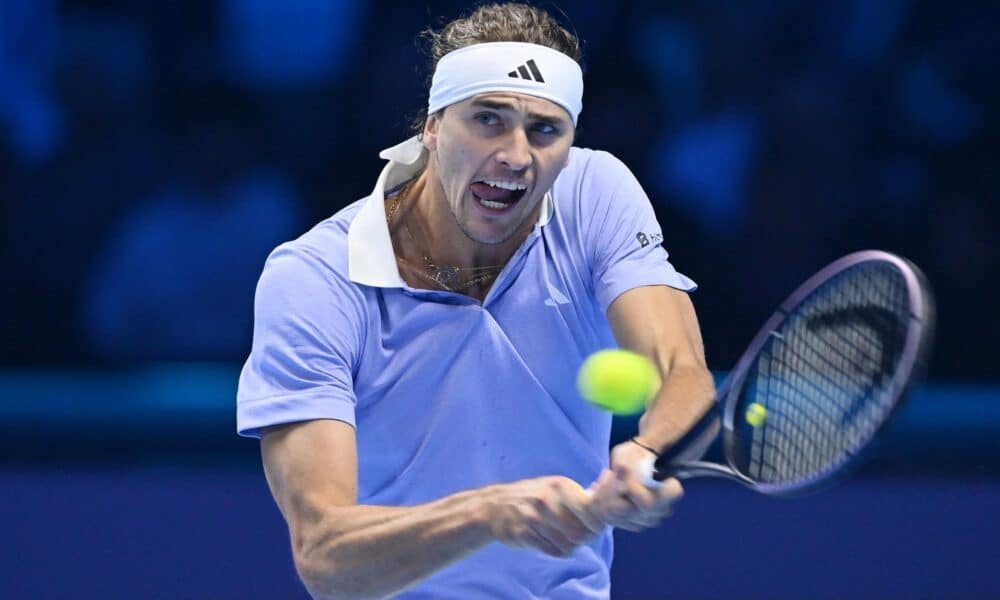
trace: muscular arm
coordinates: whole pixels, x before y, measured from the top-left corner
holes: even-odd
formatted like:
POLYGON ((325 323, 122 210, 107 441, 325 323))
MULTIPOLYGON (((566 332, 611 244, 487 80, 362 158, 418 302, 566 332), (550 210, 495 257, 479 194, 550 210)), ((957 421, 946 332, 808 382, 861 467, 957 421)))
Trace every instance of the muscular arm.
MULTIPOLYGON (((609 322, 620 346, 640 353, 653 360, 661 374, 663 385, 639 422, 639 436, 645 446, 664 449, 678 441, 711 406, 714 398, 714 383, 706 367, 700 334, 693 307, 686 293, 666 286, 648 286, 632 289, 618 297, 608 310, 609 322)), ((671 510, 672 504, 682 496, 683 490, 678 480, 669 477, 658 486, 648 487, 637 475, 638 466, 651 457, 650 452, 639 445, 626 442, 612 448, 609 471, 604 472, 593 486, 594 513, 613 526, 637 531, 656 526, 671 510)), ((687 452, 700 455, 702 448, 692 448, 687 452)))
POLYGON ((608 315, 613 332, 620 346, 643 354, 652 359, 659 369, 663 382, 661 389, 639 421, 639 435, 646 444, 659 448, 668 447, 684 435, 711 406, 714 398, 714 383, 705 361, 703 345, 695 311, 687 293, 667 286, 647 286, 633 289, 621 295, 609 308, 608 315))
POLYGON ((318 420, 267 429, 262 437, 262 453, 268 484, 289 527, 296 567, 310 592, 320 598, 359 598, 382 597, 399 591, 495 540, 517 547, 533 547, 560 557, 603 527, 581 508, 588 498, 581 488, 566 478, 543 478, 461 492, 427 504, 409 507, 357 505, 357 459, 354 429, 340 421, 318 420))
MULTIPOLYGON (((660 372, 663 383, 659 392, 649 405, 639 424, 639 436, 645 446, 664 449, 678 441, 711 406, 714 398, 714 382, 706 367, 700 334, 693 307, 686 293, 666 286, 647 286, 633 289, 623 294, 613 302, 608 312, 609 322, 620 346, 640 353, 653 360, 660 372)), ((611 449, 610 471, 605 471, 592 487, 594 514, 614 526, 637 532, 657 525, 671 510, 672 504, 684 494, 680 482, 673 478, 666 479, 660 486, 649 487, 636 475, 639 465, 650 458, 650 452, 639 445, 626 442, 611 449)), ((701 455, 702 448, 691 448, 689 453, 701 455)))

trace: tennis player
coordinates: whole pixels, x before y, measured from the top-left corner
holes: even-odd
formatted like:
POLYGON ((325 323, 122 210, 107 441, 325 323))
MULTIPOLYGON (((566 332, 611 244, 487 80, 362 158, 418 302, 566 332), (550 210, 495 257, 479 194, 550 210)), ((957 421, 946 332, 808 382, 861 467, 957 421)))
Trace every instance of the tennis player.
POLYGON ((645 193, 627 167, 607 152, 572 147, 583 94, 579 41, 544 11, 522 4, 486 5, 432 33, 434 66, 422 133, 380 153, 387 162, 371 193, 273 252, 264 267, 256 295, 253 347, 240 378, 237 425, 241 434, 260 437, 266 478, 290 531, 295 566, 310 593, 321 598, 609 598, 613 526, 638 531, 658 524, 683 492, 676 479, 649 489, 632 474, 635 465, 651 456, 649 448, 669 446, 708 409, 714 395, 689 294, 696 286, 668 262, 660 227, 645 193), (575 390, 575 372, 590 353, 617 344, 653 358, 666 382, 640 422, 639 436, 608 451, 611 417, 583 401, 575 390))

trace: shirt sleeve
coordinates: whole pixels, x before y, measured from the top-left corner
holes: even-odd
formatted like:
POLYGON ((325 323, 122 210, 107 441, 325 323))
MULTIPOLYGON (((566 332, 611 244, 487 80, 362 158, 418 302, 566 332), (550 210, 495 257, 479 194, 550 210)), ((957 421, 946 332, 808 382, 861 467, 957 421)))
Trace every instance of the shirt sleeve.
POLYGON ((685 291, 693 291, 697 286, 695 282, 677 271, 669 261, 667 252, 662 245, 663 235, 650 201, 638 181, 625 164, 607 152, 596 152, 589 166, 584 187, 591 199, 590 218, 585 233, 592 275, 592 284, 599 302, 605 312, 619 295, 633 288, 651 285, 666 285, 685 291))
POLYGON ((336 419, 355 426, 355 401, 353 374, 362 347, 363 311, 359 310, 358 291, 321 260, 286 244, 274 251, 266 263, 258 284, 255 297, 253 342, 251 352, 241 373, 237 397, 237 430, 243 436, 260 437, 261 427, 314 419, 336 419))

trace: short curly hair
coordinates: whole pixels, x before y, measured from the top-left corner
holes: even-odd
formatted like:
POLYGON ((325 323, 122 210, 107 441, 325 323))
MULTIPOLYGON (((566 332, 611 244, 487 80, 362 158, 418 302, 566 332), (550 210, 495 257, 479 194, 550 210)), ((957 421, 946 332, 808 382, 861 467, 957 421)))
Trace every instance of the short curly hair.
MULTIPOLYGON (((547 46, 565 54, 579 63, 582 58, 581 44, 577 36, 564 27, 550 14, 544 10, 524 3, 511 2, 483 4, 465 16, 452 20, 437 31, 429 28, 421 32, 420 37, 429 44, 431 62, 425 88, 429 90, 438 61, 448 53, 474 44, 496 42, 521 42, 547 46)), ((410 122, 411 131, 418 135, 422 132, 428 115, 424 106, 410 122)))

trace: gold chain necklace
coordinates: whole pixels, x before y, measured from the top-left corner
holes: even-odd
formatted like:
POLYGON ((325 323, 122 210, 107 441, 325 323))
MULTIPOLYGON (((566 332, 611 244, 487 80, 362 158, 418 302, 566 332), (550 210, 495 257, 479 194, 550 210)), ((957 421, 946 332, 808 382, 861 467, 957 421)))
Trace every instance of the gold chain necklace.
MULTIPOLYGON (((483 284, 497 277, 505 265, 498 265, 483 267, 459 267, 434 263, 419 246, 409 227, 408 222, 404 217, 402 224, 411 242, 421 255, 428 272, 424 273, 414 267, 415 272, 425 278, 450 291, 460 291, 483 284), (472 277, 468 281, 460 282, 461 273, 471 273, 472 277)), ((392 204, 387 214, 387 224, 395 216, 415 179, 408 181, 394 196, 392 204)), ((397 259, 411 267, 408 261, 397 255, 397 259)))

